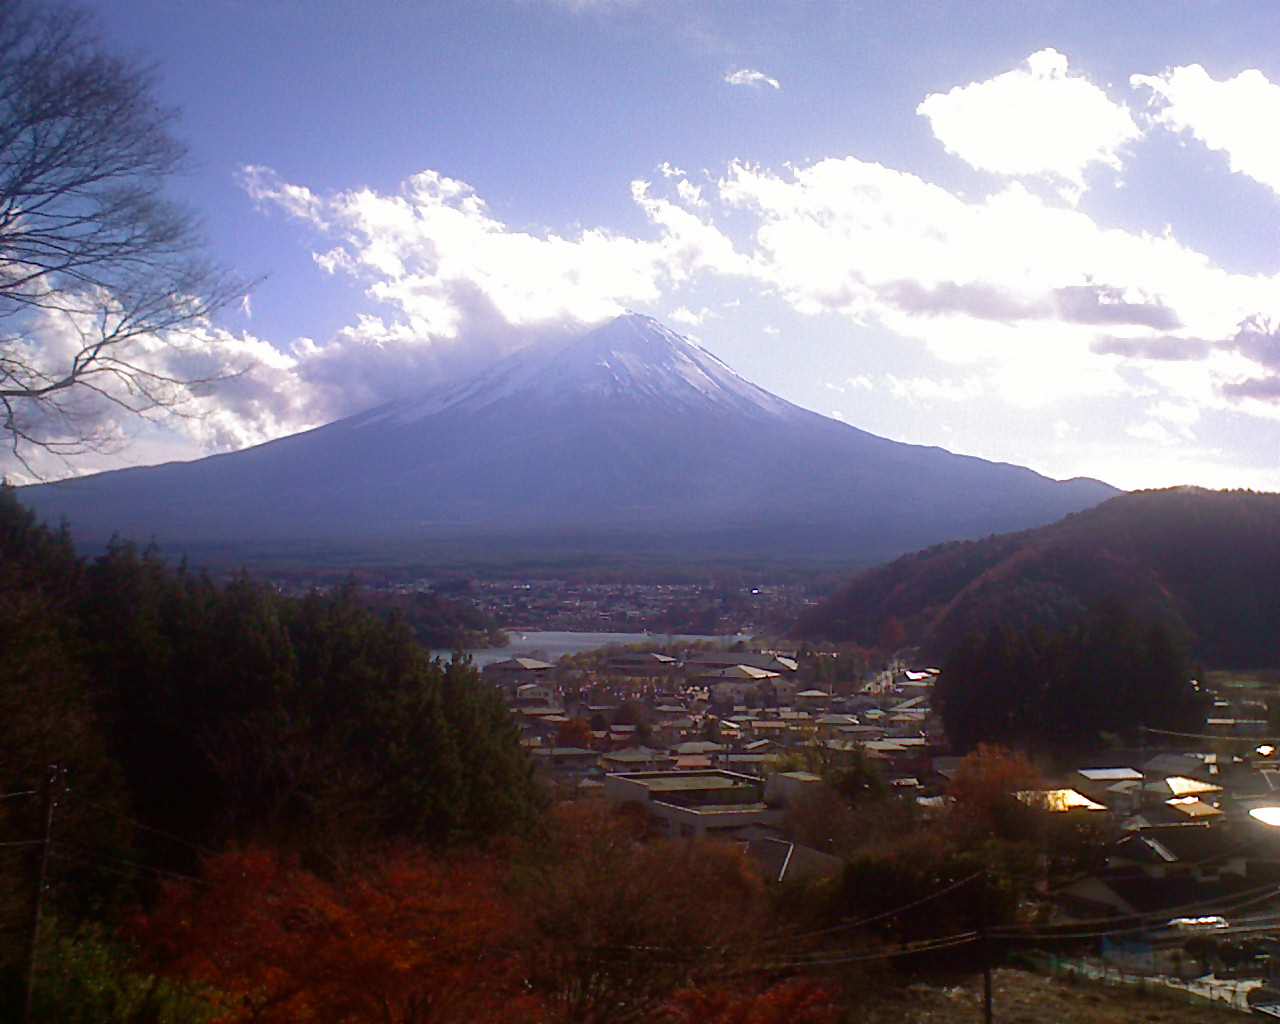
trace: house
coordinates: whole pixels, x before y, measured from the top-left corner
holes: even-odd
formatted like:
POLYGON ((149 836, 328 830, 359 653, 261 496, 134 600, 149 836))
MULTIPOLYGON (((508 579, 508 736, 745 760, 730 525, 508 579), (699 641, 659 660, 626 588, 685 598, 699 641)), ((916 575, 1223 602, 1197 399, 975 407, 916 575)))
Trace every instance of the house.
POLYGON ((1154 878, 1188 876, 1201 881, 1218 880, 1223 873, 1244 877, 1247 873, 1247 844, 1224 830, 1199 823, 1191 823, 1147 828, 1128 835, 1116 843, 1108 853, 1107 867, 1115 870, 1126 869, 1140 872, 1154 878))
POLYGON ((636 746, 608 752, 600 757, 600 764, 606 772, 660 772, 674 767, 677 759, 665 752, 642 746, 636 746))
POLYGON ((858 726, 857 720, 854 716, 843 714, 824 714, 814 720, 818 735, 822 738, 833 738, 839 735, 838 729, 858 726))
POLYGON ((699 651, 690 653, 685 660, 685 674, 690 679, 701 679, 723 669, 741 665, 760 669, 780 676, 795 673, 798 669, 798 663, 795 659, 780 655, 741 651, 699 651))
POLYGON ((609 657, 606 661, 605 671, 611 675, 635 678, 657 678, 671 675, 678 667, 677 659, 671 656, 655 652, 623 652, 609 657))
POLYGON ((654 826, 669 835, 683 837, 730 836, 751 826, 780 824, 782 811, 768 807, 764 800, 764 783, 758 778, 723 770, 681 772, 651 772, 647 771, 612 773, 605 776, 605 795, 611 804, 638 804, 643 807, 654 826))
POLYGON ((742 703, 749 697, 755 697, 761 684, 779 678, 778 674, 746 665, 735 665, 713 670, 701 678, 709 685, 713 703, 721 705, 734 705, 742 703))
POLYGON ((1107 808, 1074 789, 1068 788, 1057 788, 1020 791, 1015 794, 1016 798, 1029 806, 1039 808, 1054 814, 1089 814, 1099 812, 1105 812, 1107 808))
POLYGON ((549 706, 553 704, 556 696, 552 687, 541 683, 524 683, 516 686, 514 692, 516 703, 522 706, 549 706))
POLYGON ((781 839, 764 837, 752 839, 746 843, 746 854, 755 864, 766 882, 776 883, 838 877, 842 870, 844 862, 839 858, 808 847, 781 839))
POLYGON ((788 807, 808 793, 822 787, 824 783, 819 775, 803 771, 776 773, 771 775, 767 781, 764 798, 766 803, 775 807, 788 807))
POLYGON ((593 772, 597 767, 600 757, 596 751, 572 747, 539 747, 530 751, 534 767, 554 776, 581 778, 593 772))
POLYGON ((712 767, 763 777, 767 774, 779 758, 778 754, 765 751, 755 752, 727 752, 712 754, 710 758, 712 767))
POLYGON ((528 683, 548 683, 554 670, 554 665, 532 658, 518 657, 492 663, 484 667, 481 672, 482 678, 499 686, 507 693, 514 693, 517 686, 528 683))
POLYGON ((1141 784, 1142 774, 1134 768, 1121 766, 1082 768, 1072 773, 1068 781, 1076 789, 1092 799, 1109 807, 1113 806, 1116 793, 1124 791, 1113 789, 1118 784, 1128 782, 1141 784))

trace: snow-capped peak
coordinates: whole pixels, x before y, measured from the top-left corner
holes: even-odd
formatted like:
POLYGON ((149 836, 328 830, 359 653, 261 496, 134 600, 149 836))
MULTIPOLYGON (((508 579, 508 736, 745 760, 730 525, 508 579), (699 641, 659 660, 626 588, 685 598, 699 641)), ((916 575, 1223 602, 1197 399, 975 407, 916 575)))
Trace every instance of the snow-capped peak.
POLYGON ((666 406, 709 407, 757 416, 786 417, 799 411, 794 406, 745 380, 705 349, 648 316, 630 312, 559 346, 537 346, 515 353, 472 380, 436 389, 417 399, 400 402, 363 422, 392 417, 410 423, 449 409, 475 411, 511 398, 555 405, 586 399, 620 402, 645 401, 666 406))

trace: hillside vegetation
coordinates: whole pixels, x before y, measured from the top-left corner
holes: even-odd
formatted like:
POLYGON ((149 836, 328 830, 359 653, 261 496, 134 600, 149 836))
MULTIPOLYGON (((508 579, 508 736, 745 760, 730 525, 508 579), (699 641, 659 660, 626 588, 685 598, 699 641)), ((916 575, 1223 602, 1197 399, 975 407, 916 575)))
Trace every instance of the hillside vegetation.
POLYGON ((1015 629, 1068 627, 1100 602, 1118 602, 1139 618, 1167 625, 1201 662, 1219 667, 1269 666, 1280 659, 1280 494, 1178 488, 1127 494, 1039 529, 935 546, 858 575, 831 598, 807 612, 795 628, 801 637, 874 645, 889 621, 896 620, 935 657, 945 656, 964 636, 999 625, 1015 629))

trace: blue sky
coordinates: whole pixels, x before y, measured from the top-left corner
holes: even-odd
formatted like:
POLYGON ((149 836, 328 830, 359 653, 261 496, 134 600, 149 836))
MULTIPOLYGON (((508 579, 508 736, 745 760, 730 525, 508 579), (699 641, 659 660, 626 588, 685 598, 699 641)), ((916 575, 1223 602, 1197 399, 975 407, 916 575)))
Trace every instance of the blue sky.
POLYGON ((630 308, 654 314, 700 342, 750 379, 800 404, 886 436, 1030 466, 1053 476, 1093 475, 1127 488, 1182 483, 1280 489, 1280 301, 1280 55, 1280 8, 1261 3, 839 3, 826 0, 428 0, 98 0, 91 4, 109 46, 157 65, 157 97, 180 110, 176 131, 192 147, 193 169, 173 190, 203 218, 216 256, 259 282, 248 303, 207 326, 205 361, 247 372, 195 404, 205 415, 145 426, 122 424, 134 443, 81 469, 192 456, 260 441, 417 391, 511 351, 630 308))

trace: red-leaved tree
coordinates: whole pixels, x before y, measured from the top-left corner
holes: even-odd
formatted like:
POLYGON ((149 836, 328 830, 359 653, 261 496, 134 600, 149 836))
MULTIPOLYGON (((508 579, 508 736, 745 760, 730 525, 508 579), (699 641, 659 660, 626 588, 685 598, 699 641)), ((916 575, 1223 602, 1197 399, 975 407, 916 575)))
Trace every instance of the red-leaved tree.
POLYGON ((214 857, 204 866, 204 884, 180 883, 168 887, 157 910, 138 922, 138 934, 156 969, 214 990, 224 1012, 219 1024, 363 1024, 451 1024, 455 1022, 536 1022, 545 1018, 522 984, 524 967, 513 937, 517 922, 502 894, 501 873, 496 864, 480 858, 446 861, 409 853, 389 857, 362 875, 338 882, 327 881, 270 852, 252 851, 214 857))

